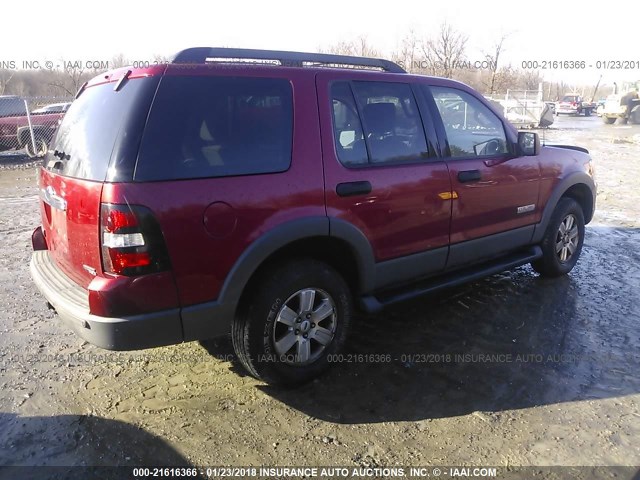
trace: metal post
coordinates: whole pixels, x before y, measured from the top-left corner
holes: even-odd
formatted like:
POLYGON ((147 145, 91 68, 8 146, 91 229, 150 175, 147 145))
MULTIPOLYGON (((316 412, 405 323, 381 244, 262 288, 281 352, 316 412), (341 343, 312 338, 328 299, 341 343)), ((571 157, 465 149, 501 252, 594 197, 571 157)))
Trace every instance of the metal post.
POLYGON ((23 100, 25 105, 29 128, 31 140, 32 143, 34 156, 38 155, 37 154, 35 138, 32 125, 29 108, 26 99, 23 100))

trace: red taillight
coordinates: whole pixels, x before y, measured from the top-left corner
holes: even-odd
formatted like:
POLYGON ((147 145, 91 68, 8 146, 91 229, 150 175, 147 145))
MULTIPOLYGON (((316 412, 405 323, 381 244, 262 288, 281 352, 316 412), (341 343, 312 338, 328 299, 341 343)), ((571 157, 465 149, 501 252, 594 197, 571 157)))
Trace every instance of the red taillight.
POLYGON ((114 273, 121 273, 127 269, 132 268, 145 267, 151 265, 151 258, 148 253, 144 252, 140 253, 126 253, 110 247, 109 252, 111 263, 114 269, 114 273))
POLYGON ((132 211, 124 211, 112 209, 107 209, 106 218, 103 220, 104 228, 107 232, 114 233, 124 228, 133 227, 138 227, 138 221, 132 211))
POLYGON ((169 269, 169 262, 163 236, 159 226, 151 212, 145 207, 134 205, 101 204, 101 239, 103 272, 122 275, 140 275, 162 271, 169 269))

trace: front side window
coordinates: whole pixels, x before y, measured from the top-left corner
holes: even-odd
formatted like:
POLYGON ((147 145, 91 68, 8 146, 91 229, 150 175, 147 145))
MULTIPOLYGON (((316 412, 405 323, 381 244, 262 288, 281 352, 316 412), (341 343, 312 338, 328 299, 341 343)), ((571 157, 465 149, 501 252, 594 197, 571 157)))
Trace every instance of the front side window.
POLYGON ((501 121, 494 113, 475 97, 463 91, 446 87, 438 87, 432 86, 430 89, 442 119, 447 136, 452 157, 494 156, 508 153, 509 150, 504 127, 501 121))
POLYGON ((427 158, 429 153, 421 119, 409 84, 395 83, 354 81, 356 82, 335 82, 331 87, 334 135, 338 159, 346 166, 399 163, 427 158))
POLYGON ((135 181, 148 181, 216 177, 283 172, 289 168, 292 154, 293 106, 291 85, 287 79, 195 76, 164 76, 152 106, 140 149, 135 176, 135 181))

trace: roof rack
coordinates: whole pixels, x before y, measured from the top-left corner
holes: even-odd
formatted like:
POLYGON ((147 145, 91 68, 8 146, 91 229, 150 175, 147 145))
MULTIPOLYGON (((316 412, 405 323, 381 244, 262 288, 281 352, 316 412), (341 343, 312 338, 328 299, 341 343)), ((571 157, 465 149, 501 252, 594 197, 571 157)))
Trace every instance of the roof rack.
POLYGON ((404 69, 397 64, 388 60, 362 57, 316 53, 307 53, 284 51, 249 49, 196 47, 182 50, 173 57, 171 63, 178 64, 198 64, 210 62, 233 63, 248 63, 253 62, 263 64, 274 64, 282 66, 295 67, 360 67, 380 69, 390 73, 407 73, 404 69))

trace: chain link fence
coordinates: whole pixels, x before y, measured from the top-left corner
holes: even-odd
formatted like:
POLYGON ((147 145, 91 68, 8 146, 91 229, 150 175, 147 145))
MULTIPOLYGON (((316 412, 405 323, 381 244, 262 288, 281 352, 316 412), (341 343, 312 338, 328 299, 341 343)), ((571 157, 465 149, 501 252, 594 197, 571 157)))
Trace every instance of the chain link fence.
POLYGON ((542 83, 537 90, 507 90, 506 94, 502 95, 498 94, 486 98, 500 104, 503 113, 507 120, 518 128, 526 128, 547 127, 554 123, 553 112, 543 99, 542 83))
POLYGON ((44 156, 53 137, 55 131, 73 99, 69 97, 27 97, 4 95, 0 97, 0 156, 40 158, 44 156))

